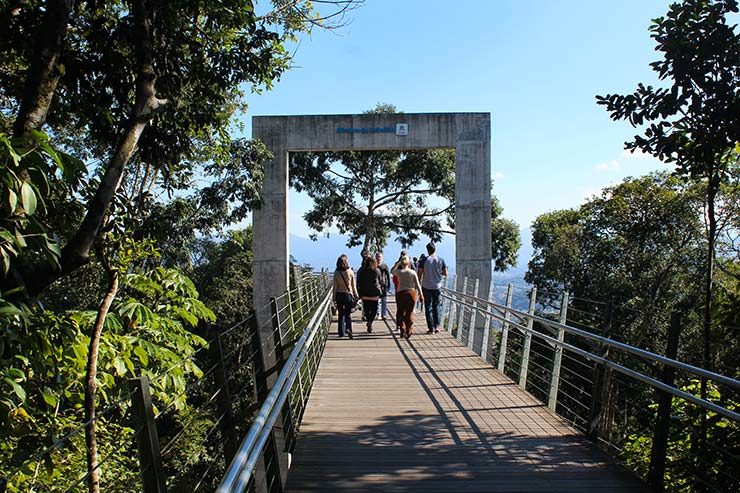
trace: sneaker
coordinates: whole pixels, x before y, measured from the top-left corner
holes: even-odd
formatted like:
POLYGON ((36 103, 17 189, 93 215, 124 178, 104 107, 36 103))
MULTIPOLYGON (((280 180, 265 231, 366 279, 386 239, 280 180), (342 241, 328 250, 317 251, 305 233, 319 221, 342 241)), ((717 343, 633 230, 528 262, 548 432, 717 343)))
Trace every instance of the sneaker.
POLYGON ((425 333, 430 334, 432 334, 436 332, 432 329, 430 329, 425 333))
POLYGON ((380 318, 384 321, 387 319, 385 318, 387 317, 383 316, 380 318))
POLYGON ((435 328, 434 331, 435 334, 440 332, 440 329, 439 328, 435 328))
POLYGON ((353 334, 351 330, 347 332, 349 339, 353 339, 353 334))

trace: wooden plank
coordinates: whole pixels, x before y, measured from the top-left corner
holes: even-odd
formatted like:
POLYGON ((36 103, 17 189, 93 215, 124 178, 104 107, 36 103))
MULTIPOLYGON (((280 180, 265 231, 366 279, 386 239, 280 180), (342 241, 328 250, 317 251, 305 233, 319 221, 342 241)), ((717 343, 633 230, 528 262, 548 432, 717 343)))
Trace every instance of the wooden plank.
MULTIPOLYGON (((644 491, 644 485, 596 448, 563 420, 549 412, 546 407, 445 332, 432 335, 416 333, 408 340, 399 338, 392 319, 375 322, 373 333, 368 334, 359 320, 354 320, 355 340, 337 337, 334 323, 308 402, 287 482, 288 492, 378 491, 469 492, 644 491)), ((423 322, 417 313, 417 323, 423 322)))

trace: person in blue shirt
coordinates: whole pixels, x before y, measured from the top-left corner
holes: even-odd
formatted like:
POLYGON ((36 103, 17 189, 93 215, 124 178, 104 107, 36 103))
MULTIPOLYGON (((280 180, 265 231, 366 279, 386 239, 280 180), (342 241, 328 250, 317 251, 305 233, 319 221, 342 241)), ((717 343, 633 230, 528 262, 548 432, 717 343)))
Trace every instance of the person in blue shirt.
POLYGON ((445 261, 440 257, 436 255, 436 248, 435 244, 430 242, 426 247, 428 254, 423 263, 420 263, 418 271, 421 280, 421 284, 423 295, 426 320, 429 334, 439 332, 440 321, 439 310, 441 288, 443 284, 443 279, 448 275, 448 271, 445 261))

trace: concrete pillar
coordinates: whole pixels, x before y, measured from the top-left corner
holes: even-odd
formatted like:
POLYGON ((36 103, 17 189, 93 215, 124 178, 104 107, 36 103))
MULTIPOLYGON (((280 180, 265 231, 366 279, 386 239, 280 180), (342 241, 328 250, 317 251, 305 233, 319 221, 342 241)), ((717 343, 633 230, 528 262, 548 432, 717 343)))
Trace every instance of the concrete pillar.
MULTIPOLYGON (((263 191, 263 203, 261 209, 254 211, 253 226, 253 238, 254 304, 260 329, 260 342, 272 341, 272 327, 268 322, 270 317, 269 302, 271 297, 281 295, 289 287, 288 195, 288 154, 285 148, 285 132, 281 125, 271 125, 272 121, 253 119, 253 137, 262 140, 274 154, 274 159, 266 164, 263 191)), ((264 361, 266 368, 271 368, 275 363, 274 354, 264 361)))
POLYGON ((456 218, 455 222, 456 236, 456 269, 458 281, 466 277, 479 279, 481 292, 488 292, 491 278, 491 239, 490 234, 491 216, 490 211, 491 181, 490 139, 491 129, 490 114, 457 114, 455 119, 456 127, 456 175, 455 196, 456 218))

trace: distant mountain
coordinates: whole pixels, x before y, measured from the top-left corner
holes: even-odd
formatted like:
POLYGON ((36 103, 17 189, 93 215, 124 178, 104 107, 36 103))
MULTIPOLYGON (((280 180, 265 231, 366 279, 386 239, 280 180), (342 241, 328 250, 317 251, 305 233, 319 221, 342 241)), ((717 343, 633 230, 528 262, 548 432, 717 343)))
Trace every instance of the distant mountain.
MULTIPOLYGON (((343 253, 348 255, 351 265, 357 267, 359 263, 361 247, 346 248, 347 237, 343 235, 332 235, 328 238, 320 236, 317 241, 294 235, 290 235, 289 242, 290 253, 299 263, 311 265, 314 269, 326 268, 331 269, 335 267, 337 257, 343 253)), ((506 283, 523 284, 523 278, 527 268, 527 264, 531 257, 533 252, 531 245, 531 232, 529 228, 521 229, 522 245, 518 257, 518 265, 502 273, 494 273, 493 277, 496 284, 506 283)), ((437 245, 438 255, 445 259, 450 268, 454 273, 455 259, 455 244, 454 237, 446 236, 442 242, 437 245)), ((390 241, 384 251, 385 258, 388 263, 396 260, 400 254, 402 248, 398 242, 390 241)), ((413 257, 417 257, 426 251, 425 246, 429 240, 419 241, 406 251, 413 257)))
MULTIPOLYGON (((289 249, 292 256, 301 264, 308 264, 316 269, 325 268, 334 269, 337 257, 343 253, 348 255, 351 264, 356 268, 359 264, 361 247, 347 248, 347 236, 341 235, 332 235, 328 238, 320 236, 317 241, 294 235, 290 235, 289 242, 289 249)), ((438 254, 454 269, 455 255, 455 248, 454 237, 446 237, 437 247, 438 254)), ((395 261, 400 255, 402 248, 398 242, 391 240, 384 250, 384 256, 387 263, 395 261)), ((417 257, 426 251, 425 247, 429 239, 424 239, 406 250, 410 256, 417 257)))

